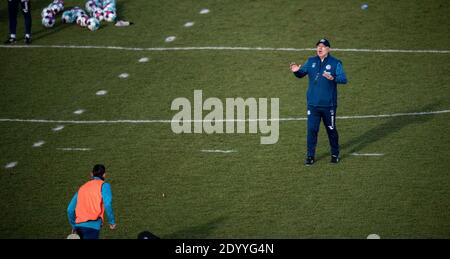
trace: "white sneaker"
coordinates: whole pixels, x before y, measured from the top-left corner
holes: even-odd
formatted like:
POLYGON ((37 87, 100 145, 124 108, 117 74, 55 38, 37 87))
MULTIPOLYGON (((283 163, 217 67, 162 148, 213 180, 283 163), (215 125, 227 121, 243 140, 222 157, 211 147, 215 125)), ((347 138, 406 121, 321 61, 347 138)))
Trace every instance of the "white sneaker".
POLYGON ((134 23, 127 21, 120 20, 116 22, 115 26, 119 27, 123 27, 132 25, 134 23))

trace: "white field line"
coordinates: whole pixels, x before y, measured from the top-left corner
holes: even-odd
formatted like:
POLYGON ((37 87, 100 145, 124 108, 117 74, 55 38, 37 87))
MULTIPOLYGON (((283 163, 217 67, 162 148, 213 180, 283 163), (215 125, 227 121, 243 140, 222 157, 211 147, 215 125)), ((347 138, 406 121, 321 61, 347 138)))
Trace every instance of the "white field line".
MULTIPOLYGON (((15 122, 38 123, 51 123, 74 124, 136 124, 159 123, 178 123, 184 121, 172 120, 92 120, 88 121, 84 120, 58 120, 36 119, 22 119, 0 118, 0 122, 15 122)), ((450 110, 442 110, 440 111, 406 113, 383 114, 379 115, 366 115, 344 116, 338 116, 337 119, 359 119, 382 118, 392 117, 409 116, 418 116, 438 114, 450 113, 450 110)), ((290 118, 261 119, 248 119, 244 120, 238 119, 226 120, 185 120, 184 123, 201 122, 243 122, 266 121, 305 121, 308 119, 305 117, 294 117, 290 118)))
POLYGON ((105 90, 99 90, 101 91, 97 91, 96 94, 98 96, 103 96, 107 94, 108 92, 105 90))
POLYGON ((84 109, 79 109, 75 111, 72 113, 79 115, 83 114, 85 111, 84 109))
POLYGON ((129 77, 129 74, 127 73, 121 73, 118 77, 122 79, 125 79, 129 77))
POLYGON ((58 125, 60 126, 57 126, 51 130, 57 132, 55 131, 60 131, 65 128, 64 127, 63 125, 58 125))
MULTIPOLYGON (((315 48, 282 48, 260 47, 234 47, 216 46, 194 47, 152 47, 148 48, 138 47, 105 46, 94 46, 72 45, 0 45, 0 48, 49 48, 72 49, 95 49, 114 50, 137 51, 185 51, 208 50, 215 50, 219 51, 223 50, 236 51, 277 51, 292 52, 315 51, 315 48)), ((446 54, 450 54, 450 50, 417 50, 395 49, 360 49, 352 48, 348 49, 340 48, 333 48, 332 51, 339 52, 357 52, 380 53, 423 53, 446 54)))
POLYGON ((92 149, 90 148, 57 148, 57 150, 68 151, 89 151, 92 149))
POLYGON ((353 153, 350 155, 357 156, 382 156, 385 154, 379 153, 353 153))
POLYGON ((45 141, 37 141, 39 142, 35 142, 33 145, 33 147, 40 147, 44 145, 45 143, 45 141))
POLYGON ((201 152, 208 153, 234 153, 238 151, 234 150, 200 150, 201 152))
POLYGON ((5 165, 5 169, 8 169, 13 168, 17 166, 18 162, 11 162, 5 165))
POLYGON ((166 38, 165 41, 166 43, 173 42, 176 38, 176 36, 170 36, 166 38))

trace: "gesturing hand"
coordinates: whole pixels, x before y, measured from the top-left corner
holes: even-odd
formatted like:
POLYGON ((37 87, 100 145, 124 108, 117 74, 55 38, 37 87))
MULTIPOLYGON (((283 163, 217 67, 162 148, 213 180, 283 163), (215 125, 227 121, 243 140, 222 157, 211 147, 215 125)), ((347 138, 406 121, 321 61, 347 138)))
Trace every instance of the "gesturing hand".
POLYGON ((322 75, 323 76, 329 80, 334 80, 334 77, 329 73, 324 72, 322 75))
POLYGON ((297 64, 293 62, 291 64, 290 62, 290 67, 291 71, 295 73, 296 72, 299 70, 300 70, 301 67, 302 66, 297 64))

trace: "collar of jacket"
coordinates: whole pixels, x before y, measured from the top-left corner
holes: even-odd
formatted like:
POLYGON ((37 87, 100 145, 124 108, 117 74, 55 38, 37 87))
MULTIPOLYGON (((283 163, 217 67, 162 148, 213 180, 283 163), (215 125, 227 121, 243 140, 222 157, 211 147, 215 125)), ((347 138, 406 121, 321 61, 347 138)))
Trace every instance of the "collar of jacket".
MULTIPOLYGON (((328 53, 326 57, 324 58, 323 63, 327 63, 325 62, 332 56, 328 53)), ((317 55, 316 54, 316 58, 321 62, 322 62, 321 58, 317 55)))

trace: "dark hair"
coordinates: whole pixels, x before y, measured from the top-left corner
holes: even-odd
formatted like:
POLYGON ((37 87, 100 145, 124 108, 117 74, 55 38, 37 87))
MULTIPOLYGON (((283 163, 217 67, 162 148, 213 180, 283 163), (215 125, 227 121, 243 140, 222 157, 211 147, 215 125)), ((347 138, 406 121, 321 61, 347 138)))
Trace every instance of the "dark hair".
POLYGON ((103 178, 103 177, 105 173, 105 166, 101 164, 96 164, 93 168, 92 173, 94 177, 98 177, 103 178))

